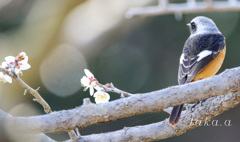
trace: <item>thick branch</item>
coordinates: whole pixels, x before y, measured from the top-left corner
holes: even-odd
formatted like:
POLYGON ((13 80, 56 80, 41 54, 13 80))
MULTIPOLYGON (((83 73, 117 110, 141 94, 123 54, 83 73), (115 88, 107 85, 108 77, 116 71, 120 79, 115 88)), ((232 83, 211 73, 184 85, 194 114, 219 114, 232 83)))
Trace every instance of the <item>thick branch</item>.
MULTIPOLYGON (((187 131, 196 127, 200 126, 200 123, 204 123, 212 119, 221 113, 239 104, 240 100, 240 92, 232 93, 227 95, 223 95, 216 97, 207 99, 203 105, 198 105, 193 112, 185 111, 182 114, 180 121, 176 127, 173 127, 168 124, 168 119, 164 120, 164 121, 147 125, 134 127, 126 127, 120 130, 113 132, 99 134, 95 134, 81 137, 77 142, 87 142, 89 141, 94 142, 98 142, 113 141, 111 142, 128 141, 134 142, 143 141, 150 141, 163 139, 174 136, 179 135, 187 131)), ((43 141, 55 142, 49 138, 45 135, 40 134, 33 134, 31 135, 24 135, 23 138, 18 136, 17 137, 19 141, 19 138, 24 139, 46 139, 43 141)), ((10 117, 9 115, 5 113, 0 111, 0 117, 3 118, 3 116, 10 117)), ((72 140, 69 140, 65 142, 72 142, 72 140)), ((211 123, 207 123, 207 125, 211 125, 211 123)), ((201 125, 206 125, 205 123, 201 125)), ((224 125, 223 123, 219 125, 224 125)), ((16 137, 16 135, 13 136, 16 137)))
POLYGON ((153 111, 160 111, 171 106, 180 105, 178 104, 188 103, 207 98, 236 92, 240 92, 240 67, 228 70, 227 70, 220 74, 211 78, 184 85, 176 86, 153 92, 142 94, 134 95, 130 97, 124 98, 118 100, 103 104, 89 104, 81 106, 71 110, 67 110, 56 112, 49 114, 40 116, 24 117, 18 117, 11 119, 10 123, 18 127, 24 129, 20 131, 27 131, 30 133, 37 133, 60 132, 75 129, 76 127, 80 128, 80 129, 94 124, 106 122, 115 120, 135 115, 153 111))
MULTIPOLYGON (((116 131, 107 133, 89 135, 87 136, 83 136, 80 141, 81 142, 85 142, 89 141, 94 142, 102 142, 109 141, 113 142, 128 141, 134 142, 145 141, 154 141, 163 139, 183 134, 185 132, 201 125, 211 125, 211 123, 209 122, 205 124, 200 124, 207 122, 207 121, 212 119, 221 113, 235 106, 240 103, 240 93, 238 92, 236 93, 231 93, 229 94, 207 99, 206 102, 204 102, 203 106, 199 105, 196 108, 194 112, 186 111, 183 112, 180 120, 176 127, 173 127, 168 124, 168 119, 165 120, 160 122, 142 126, 132 127, 126 127, 121 130, 116 131)), ((228 127, 227 123, 226 122, 226 127, 228 127)), ((223 126, 225 125, 223 124, 219 124, 223 126)))

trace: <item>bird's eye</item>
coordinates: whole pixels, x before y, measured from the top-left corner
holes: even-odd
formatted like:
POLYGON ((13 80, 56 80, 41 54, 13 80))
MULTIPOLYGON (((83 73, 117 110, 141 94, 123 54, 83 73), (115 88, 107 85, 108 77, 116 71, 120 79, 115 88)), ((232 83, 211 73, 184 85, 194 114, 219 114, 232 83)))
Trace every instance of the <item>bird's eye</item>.
POLYGON ((195 22, 191 22, 191 29, 194 30, 196 29, 196 25, 195 22))

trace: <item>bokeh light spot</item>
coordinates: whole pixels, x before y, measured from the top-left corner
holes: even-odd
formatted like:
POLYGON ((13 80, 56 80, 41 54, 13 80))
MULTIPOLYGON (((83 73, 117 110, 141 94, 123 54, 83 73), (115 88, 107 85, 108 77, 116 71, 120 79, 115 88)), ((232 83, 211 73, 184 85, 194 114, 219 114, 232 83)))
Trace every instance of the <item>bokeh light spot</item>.
POLYGON ((81 86, 80 82, 80 78, 84 75, 83 73, 83 69, 86 68, 86 62, 84 57, 80 51, 73 47, 68 45, 61 45, 52 51, 46 58, 42 63, 40 69, 40 75, 43 83, 46 88, 51 92, 56 95, 61 96, 63 97, 68 96, 73 94, 79 90, 81 86))

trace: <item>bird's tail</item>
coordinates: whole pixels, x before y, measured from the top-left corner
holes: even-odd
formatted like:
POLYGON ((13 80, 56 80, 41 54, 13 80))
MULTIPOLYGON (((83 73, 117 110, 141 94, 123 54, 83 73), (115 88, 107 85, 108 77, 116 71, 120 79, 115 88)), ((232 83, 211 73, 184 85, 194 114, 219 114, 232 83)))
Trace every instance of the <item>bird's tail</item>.
POLYGON ((179 120, 180 118, 183 106, 183 103, 182 105, 174 106, 170 116, 169 119, 169 124, 173 126, 175 126, 179 120))

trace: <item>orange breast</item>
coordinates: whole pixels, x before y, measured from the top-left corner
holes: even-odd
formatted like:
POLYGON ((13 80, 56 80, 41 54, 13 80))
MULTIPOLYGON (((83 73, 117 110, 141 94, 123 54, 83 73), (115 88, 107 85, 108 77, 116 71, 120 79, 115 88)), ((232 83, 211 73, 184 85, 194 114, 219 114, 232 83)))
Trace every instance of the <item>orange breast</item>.
POLYGON ((226 46, 217 57, 212 61, 197 75, 195 77, 192 81, 192 82, 195 81, 206 78, 208 78, 216 74, 220 68, 222 64, 225 57, 226 50, 226 46))

